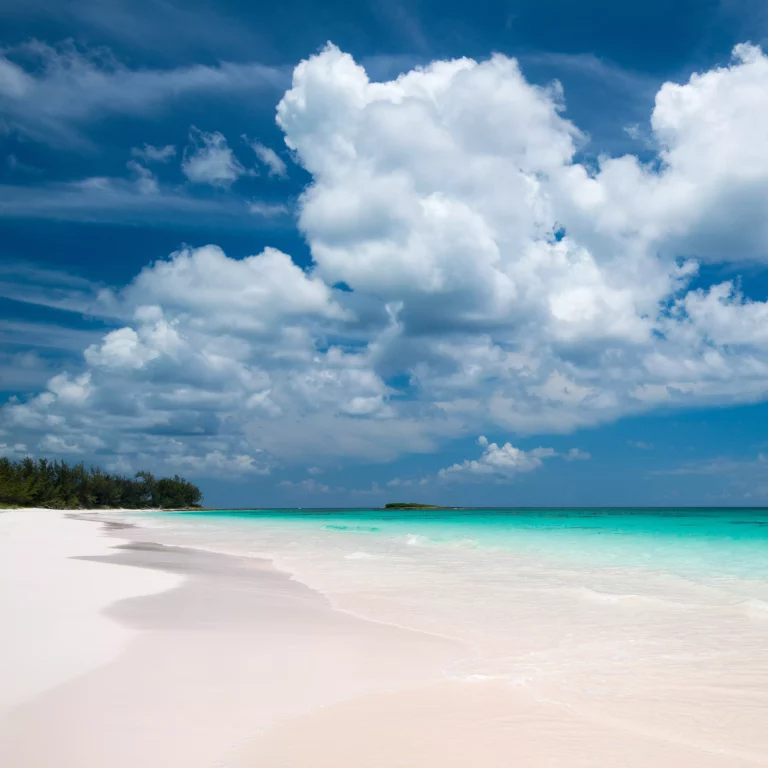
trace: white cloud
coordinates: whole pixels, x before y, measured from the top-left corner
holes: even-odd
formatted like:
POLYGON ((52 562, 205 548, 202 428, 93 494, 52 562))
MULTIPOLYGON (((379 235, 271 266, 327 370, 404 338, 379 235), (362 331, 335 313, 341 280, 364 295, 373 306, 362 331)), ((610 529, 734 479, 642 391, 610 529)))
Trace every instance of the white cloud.
POLYGON ((42 453, 48 453, 56 455, 63 454, 80 454, 84 452, 82 448, 76 444, 67 442, 66 440, 56 435, 50 434, 44 437, 40 442, 39 449, 42 453))
MULTIPOLYGON (((741 259, 768 261, 768 230, 758 204, 768 191, 768 139, 759 132, 768 95, 768 60, 757 48, 739 47, 731 64, 660 89, 650 124, 659 154, 649 165, 632 156, 603 157, 593 169, 577 162, 582 133, 565 118, 562 89, 532 86, 514 61, 498 54, 487 61, 436 62, 387 82, 373 82, 352 58, 331 46, 300 64, 277 112, 293 157, 314 177, 298 203, 298 218, 314 262, 304 271, 286 254, 270 248, 244 259, 229 258, 216 246, 183 250, 145 268, 110 304, 122 326, 87 348, 82 370, 55 379, 41 395, 5 407, 1 418, 19 433, 12 439, 32 445, 49 433, 80 446, 82 434, 96 434, 120 456, 174 457, 199 472, 205 464, 230 468, 242 456, 258 457, 258 467, 337 456, 387 460, 403 452, 433 452, 442 442, 484 429, 514 433, 568 432, 652 409, 765 400, 767 303, 747 298, 733 281, 690 288, 701 260, 733 265, 741 259)), ((483 454, 442 470, 440 476, 509 478, 535 469, 557 454, 551 449, 521 450, 512 443, 483 443, 483 454)), ((184 161, 190 178, 226 187, 245 172, 221 135, 196 133, 184 161)), ((116 186, 110 179, 92 179, 79 193, 107 199, 116 186)), ((24 76, 9 75, 5 91, 27 87, 24 76)), ((587 453, 572 448, 562 460, 587 459, 587 453)))
POLYGON ((123 368, 136 369, 145 367, 149 362, 160 354, 158 350, 145 346, 134 329, 125 327, 108 333, 100 344, 93 344, 86 349, 84 354, 87 362, 94 366, 102 366, 110 368, 123 368))
POLYGON ((15 459, 24 458, 30 454, 26 445, 22 443, 11 444, 0 442, 0 457, 15 459))
POLYGON ((269 203, 254 201, 249 204, 248 207, 249 212, 255 215, 269 218, 284 215, 290 212, 287 205, 280 203, 269 203))
POLYGON ((545 459, 560 457, 567 461, 583 461, 591 459, 591 454, 574 447, 563 453, 559 453, 551 448, 539 447, 526 451, 516 447, 508 442, 500 446, 494 442, 489 442, 485 436, 480 436, 476 442, 484 449, 479 459, 472 460, 468 459, 438 471, 436 479, 445 481, 489 478, 501 482, 510 481, 520 474, 528 473, 543 467, 545 459))
MULTIPOLYGON (((570 429, 646 409, 652 400, 670 402, 752 399, 766 368, 746 350, 734 351, 725 330, 703 322, 682 316, 690 309, 704 311, 684 289, 696 271, 695 261, 679 262, 680 244, 698 238, 700 199, 690 198, 685 212, 659 195, 677 196, 677 189, 709 187, 719 195, 722 173, 746 195, 758 178, 768 184, 768 175, 734 144, 724 163, 697 162, 686 182, 699 112, 700 99, 729 101, 716 132, 702 127, 707 142, 746 131, 739 147, 754 147, 747 134, 756 123, 743 116, 760 110, 753 88, 768 90, 762 75, 767 59, 755 49, 739 48, 733 65, 660 91, 652 123, 662 147, 660 171, 629 157, 603 159, 595 174, 572 160, 581 135, 561 114, 561 93, 528 85, 513 61, 499 55, 482 64, 470 61, 438 62, 387 83, 372 83, 350 57, 331 47, 296 68, 293 87, 278 107, 278 119, 297 158, 315 177, 302 199, 299 220, 308 237, 321 276, 390 304, 393 320, 379 349, 386 362, 412 368, 421 387, 455 413, 472 411, 510 428, 526 431, 570 429), (690 128, 675 130, 675 108, 690 128), (670 315, 666 307, 682 295, 680 309, 670 315), (685 358, 692 354, 705 358, 694 366, 685 358)), ((746 344, 744 322, 758 335, 763 302, 748 302, 732 291, 717 319, 746 344)), ((743 236, 731 227, 724 235, 736 242, 743 236)), ((748 232, 759 232, 763 225, 755 219, 748 232)), ((724 262, 736 255, 720 248, 724 262)))
POLYGON ((165 145, 161 147, 150 145, 145 143, 142 147, 135 147, 131 149, 131 155, 146 163, 152 162, 165 163, 169 162, 176 154, 176 147, 173 145, 165 145))
POLYGON ((482 435, 477 441, 484 449, 480 458, 476 460, 466 460, 440 470, 437 474, 438 480, 460 480, 488 478, 504 481, 511 480, 520 474, 531 472, 542 467, 544 460, 558 455, 553 449, 540 447, 527 451, 517 448, 508 442, 501 446, 490 442, 482 435))
POLYGON ((4 57, 0 57, 0 95, 6 97, 17 98, 23 96, 32 86, 32 78, 18 65, 4 57))
POLYGON ((140 194, 147 195, 156 195, 161 191, 156 177, 148 168, 135 161, 131 160, 126 164, 128 169, 132 172, 135 178, 136 187, 140 194))
MULTIPOLYGON (((272 248, 265 249, 261 254, 238 260, 227 257, 219 247, 211 245, 195 249, 184 249, 144 269, 125 290, 126 300, 134 307, 157 307, 146 309, 138 316, 142 323, 151 323, 169 313, 189 327, 205 331, 245 329, 259 331, 284 332, 289 318, 302 325, 312 317, 340 320, 351 318, 350 313, 342 308, 329 287, 315 275, 302 271, 287 254, 272 248)), ((302 344, 306 341, 303 335, 296 339, 302 344)))
POLYGON ((247 171, 238 161, 223 135, 218 132, 205 132, 193 127, 190 131, 190 143, 185 150, 181 168, 183 172, 191 182, 209 184, 215 186, 228 187, 247 171))
POLYGON ((567 461, 583 461, 592 459, 590 453, 577 448, 573 448, 564 454, 563 453, 563 458, 567 461))
POLYGON ((253 150, 261 162, 268 168, 270 176, 275 176, 279 178, 287 178, 287 168, 285 163, 274 150, 257 141, 250 143, 253 150))
POLYGON ((57 398, 58 402, 82 405, 88 400, 93 391, 90 373, 84 373, 76 377, 71 377, 66 373, 55 375, 48 383, 48 391, 57 398))
POLYGON ((592 176, 580 165, 567 169, 560 192, 568 196, 574 228, 589 227, 601 241, 661 249, 668 254, 678 253, 716 262, 768 259, 768 228, 758 202, 768 189, 768 138, 759 126, 766 117, 766 83, 768 79, 768 59, 757 46, 743 44, 735 47, 731 65, 692 75, 687 84, 665 83, 657 93, 651 121, 652 135, 659 148, 660 169, 640 162, 635 156, 603 159, 598 173, 592 176))
POLYGON ((258 457, 245 454, 228 455, 220 450, 214 450, 200 455, 188 455, 180 451, 167 457, 166 462, 169 467, 176 467, 180 471, 190 471, 199 476, 217 476, 230 474, 235 475, 270 475, 271 467, 260 462, 258 457))
MULTIPOLYGON (((38 266, 28 262, 24 264, 9 262, 0 266, 0 296, 17 301, 98 317, 114 317, 120 313, 114 303, 114 296, 110 290, 104 286, 62 271, 38 266)), ((31 341, 31 346, 56 346, 51 341, 56 341, 59 334, 51 327, 42 328, 44 337, 31 341)), ((84 336, 79 334, 81 341, 69 343, 66 348, 74 350, 82 350, 84 336)), ((89 337, 98 333, 98 329, 84 334, 89 337)), ((14 331, 18 339, 19 332, 25 332, 17 326, 14 331)))
MULTIPOLYGON (((86 372, 74 377, 64 373, 51 379, 45 391, 25 403, 8 403, 1 416, 14 430, 57 435, 69 445, 83 445, 83 435, 95 435, 136 468, 148 463, 198 474, 222 472, 263 474, 273 466, 275 456, 317 455, 320 444, 324 455, 394 455, 401 436, 395 425, 388 425, 387 387, 371 367, 370 354, 363 348, 357 354, 332 345, 320 350, 318 342, 326 327, 338 329, 355 322, 354 314, 340 305, 333 291, 318 278, 299 269, 287 255, 273 249, 245 259, 230 259, 217 246, 183 250, 146 268, 115 299, 131 323, 110 332, 85 350, 86 372), (374 420, 366 437, 357 427, 358 418, 374 420), (317 425, 306 434, 304 425, 312 421, 317 425)), ((415 450, 432 448, 415 427, 415 450)))

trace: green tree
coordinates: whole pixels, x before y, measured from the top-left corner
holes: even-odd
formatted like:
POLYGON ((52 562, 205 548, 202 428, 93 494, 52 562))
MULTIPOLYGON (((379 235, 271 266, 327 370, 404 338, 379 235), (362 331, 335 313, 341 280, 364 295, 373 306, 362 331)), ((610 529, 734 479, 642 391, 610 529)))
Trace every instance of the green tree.
POLYGON ((29 457, 16 461, 0 457, 0 504, 16 506, 36 506, 58 508, 110 508, 121 507, 135 509, 151 507, 170 508, 187 508, 201 505, 202 495, 198 487, 177 475, 172 478, 155 478, 150 472, 140 471, 132 478, 106 472, 96 467, 86 468, 83 463, 71 466, 64 461, 34 460, 29 457))

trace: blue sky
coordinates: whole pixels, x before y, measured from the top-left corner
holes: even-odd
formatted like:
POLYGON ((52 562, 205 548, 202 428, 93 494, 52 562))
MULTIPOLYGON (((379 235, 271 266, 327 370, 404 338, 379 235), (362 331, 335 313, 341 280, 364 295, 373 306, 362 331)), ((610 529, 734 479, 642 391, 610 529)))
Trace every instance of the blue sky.
POLYGON ((200 483, 209 505, 354 506, 409 499, 449 504, 597 505, 764 504, 768 501, 766 423, 768 394, 768 138, 762 128, 768 116, 768 12, 755 0, 629 4, 542 2, 283 4, 136 2, 31 2, 0 8, 0 389, 0 449, 6 455, 58 456, 124 471, 177 472, 200 483))

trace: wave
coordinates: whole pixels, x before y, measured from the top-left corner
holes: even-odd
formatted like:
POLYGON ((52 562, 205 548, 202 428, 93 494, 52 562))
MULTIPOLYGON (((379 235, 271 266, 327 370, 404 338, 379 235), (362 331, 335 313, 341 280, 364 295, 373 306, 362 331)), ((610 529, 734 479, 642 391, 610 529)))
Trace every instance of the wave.
POLYGON ((479 658, 472 657, 457 659, 443 669, 443 673, 449 680, 457 682, 475 682, 502 681, 513 687, 523 687, 534 681, 534 675, 525 673, 530 671, 521 669, 521 661, 518 657, 503 657, 479 658))
POLYGON ((347 531, 378 532, 380 529, 374 526, 357 526, 337 524, 328 524, 323 526, 323 530, 347 531))
POLYGON ((669 606, 673 605, 672 601, 657 597, 646 596, 629 593, 613 593, 603 592, 584 587, 579 587, 568 591, 575 593, 578 598, 594 603, 607 604, 630 604, 634 603, 647 604, 658 606, 669 606))
POLYGON ((432 539, 426 536, 418 534, 406 534, 405 543, 409 546, 429 546, 444 549, 474 549, 480 547, 480 542, 476 539, 471 538, 449 539, 442 540, 432 539))
POLYGON ((768 602, 755 598, 749 598, 742 603, 746 613, 753 617, 768 620, 768 602))
POLYGON ((350 560, 365 559, 371 559, 375 556, 363 551, 358 551, 360 552, 355 552, 345 555, 344 559, 350 560))

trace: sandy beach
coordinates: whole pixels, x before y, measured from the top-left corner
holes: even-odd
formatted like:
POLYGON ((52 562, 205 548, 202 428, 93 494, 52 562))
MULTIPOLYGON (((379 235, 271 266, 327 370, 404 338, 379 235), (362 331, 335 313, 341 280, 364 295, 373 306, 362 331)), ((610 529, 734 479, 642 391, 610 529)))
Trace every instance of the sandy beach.
POLYGON ((695 765, 702 768, 734 768, 768 765, 763 729, 765 696, 757 677, 752 685, 735 667, 721 673, 739 697, 739 719, 723 717, 703 680, 666 700, 658 686, 619 702, 583 699, 577 693, 606 683, 575 672, 569 679, 571 698, 546 680, 524 684, 473 675, 460 680, 445 673, 476 655, 476 650, 457 640, 365 619, 333 607, 326 597, 275 568, 268 560, 158 543, 158 530, 109 523, 109 516, 20 509, 0 514, 0 603, 7 628, 0 637, 0 764, 17 768, 250 767, 301 768, 510 766, 599 768, 695 765))
POLYGON ((4 687, 0 731, 0 764, 21 768, 72 768, 252 765, 246 748, 275 725, 363 695, 390 693, 440 681, 442 667, 462 653, 451 641, 361 620, 332 609, 326 599, 261 561, 145 543, 139 530, 106 530, 99 522, 48 511, 24 510, 0 514, 2 558, 2 605, 11 633, 3 632, 0 678, 14 682, 4 687))

